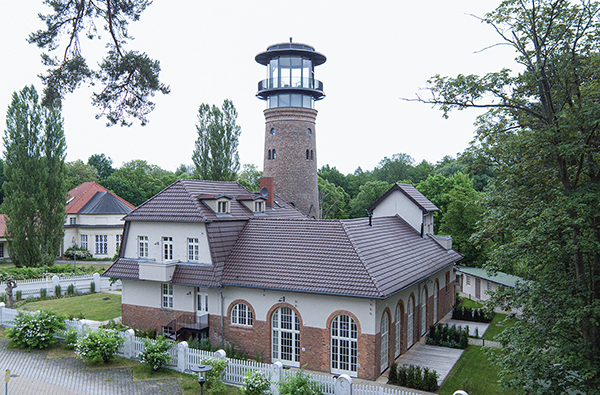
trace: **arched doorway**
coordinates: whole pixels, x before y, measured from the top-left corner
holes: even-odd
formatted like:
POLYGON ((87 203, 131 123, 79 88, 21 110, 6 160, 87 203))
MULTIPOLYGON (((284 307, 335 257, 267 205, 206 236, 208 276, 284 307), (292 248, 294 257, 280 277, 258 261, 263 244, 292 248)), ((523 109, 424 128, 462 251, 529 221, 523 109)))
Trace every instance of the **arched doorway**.
POLYGON ((358 337, 357 326, 354 320, 348 315, 343 314, 335 317, 331 323, 331 373, 338 374, 347 374, 353 377, 357 377, 357 343, 358 337))
POLYGON ((401 343, 402 325, 402 321, 404 312, 401 303, 398 303, 396 307, 395 316, 395 357, 397 358, 401 353, 401 343))
POLYGON ((427 316, 427 288, 424 286, 421 293, 421 336, 425 335, 427 331, 427 322, 426 324, 427 316))
POLYGON ((275 310, 272 316, 272 362, 279 361, 286 365, 299 367, 300 347, 300 328, 299 319, 294 311, 289 307, 284 306, 275 310))
POLYGON ((389 339, 389 317, 387 311, 383 313, 381 321, 381 371, 383 372, 388 367, 389 339))
POLYGON ((415 301, 413 295, 411 295, 408 302, 407 331, 407 349, 413 345, 414 339, 414 313, 415 301))

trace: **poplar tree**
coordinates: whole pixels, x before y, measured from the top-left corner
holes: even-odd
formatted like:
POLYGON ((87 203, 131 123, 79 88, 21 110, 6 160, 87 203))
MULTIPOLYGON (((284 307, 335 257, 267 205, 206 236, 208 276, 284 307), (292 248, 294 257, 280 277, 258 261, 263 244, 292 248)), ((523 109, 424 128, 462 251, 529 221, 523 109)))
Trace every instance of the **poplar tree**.
POLYGON ((7 112, 4 145, 5 164, 4 171, 7 179, 4 185, 5 198, 3 205, 4 211, 7 215, 6 232, 9 255, 17 267, 25 266, 29 267, 52 263, 59 251, 63 236, 63 228, 67 195, 64 160, 66 147, 60 109, 42 107, 36 89, 32 86, 13 94, 13 98, 7 112))
POLYGON ((196 167, 197 174, 200 179, 220 181, 230 181, 235 180, 240 166, 237 148, 241 129, 236 122, 237 112, 231 100, 225 99, 220 110, 216 105, 201 104, 198 111, 198 121, 196 125, 198 136, 192 158, 193 163, 196 167))

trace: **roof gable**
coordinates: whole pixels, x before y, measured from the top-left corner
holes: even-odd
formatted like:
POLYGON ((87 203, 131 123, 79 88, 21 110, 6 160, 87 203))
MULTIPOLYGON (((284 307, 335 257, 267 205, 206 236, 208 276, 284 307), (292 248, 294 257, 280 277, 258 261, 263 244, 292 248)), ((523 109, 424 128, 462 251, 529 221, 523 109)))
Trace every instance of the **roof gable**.
POLYGON ((382 196, 369 208, 369 212, 373 210, 384 200, 391 194, 395 191, 399 191, 402 193, 418 207, 422 211, 425 213, 433 211, 439 211, 439 209, 411 184, 404 184, 396 183, 382 196))
POLYGON ((70 197, 67 203, 65 210, 67 214, 77 214, 81 212, 79 211, 91 201, 98 192, 107 192, 122 203, 131 210, 132 210, 136 207, 124 199, 114 194, 96 182, 85 182, 70 190, 68 193, 70 197))
POLYGON ((79 210, 79 214, 128 214, 133 210, 128 206, 111 193, 107 191, 105 192, 96 192, 94 196, 79 210))

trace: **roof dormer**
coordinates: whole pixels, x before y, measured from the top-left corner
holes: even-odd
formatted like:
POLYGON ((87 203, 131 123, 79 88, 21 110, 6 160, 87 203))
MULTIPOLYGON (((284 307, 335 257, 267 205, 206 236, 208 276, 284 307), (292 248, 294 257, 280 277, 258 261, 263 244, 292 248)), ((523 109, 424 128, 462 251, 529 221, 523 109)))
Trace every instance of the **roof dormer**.
POLYGON ((202 201, 212 210, 218 215, 227 215, 231 213, 231 202, 233 197, 225 194, 221 194, 213 195, 204 194, 197 197, 202 201))
POLYGON ((264 214, 266 209, 267 201, 267 197, 263 195, 259 194, 254 194, 256 195, 240 196, 236 199, 239 201, 247 208, 255 214, 264 214))

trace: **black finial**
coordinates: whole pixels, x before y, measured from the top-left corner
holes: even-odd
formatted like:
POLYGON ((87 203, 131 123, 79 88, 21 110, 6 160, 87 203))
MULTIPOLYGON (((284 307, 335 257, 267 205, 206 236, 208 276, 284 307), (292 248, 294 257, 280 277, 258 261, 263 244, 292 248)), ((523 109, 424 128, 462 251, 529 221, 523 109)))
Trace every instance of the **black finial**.
POLYGON ((290 37, 290 43, 292 43, 292 37, 290 37))

